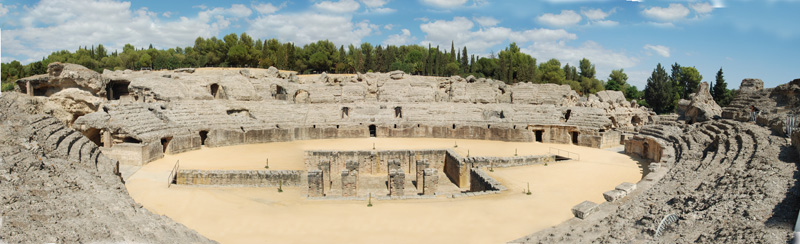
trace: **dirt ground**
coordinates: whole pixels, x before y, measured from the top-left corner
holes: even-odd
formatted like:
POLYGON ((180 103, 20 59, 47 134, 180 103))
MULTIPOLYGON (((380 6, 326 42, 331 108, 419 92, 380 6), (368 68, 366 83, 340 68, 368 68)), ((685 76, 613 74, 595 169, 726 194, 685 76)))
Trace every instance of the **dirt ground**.
POLYGON ((209 148, 166 157, 143 167, 128 179, 127 188, 133 198, 154 213, 166 215, 211 239, 224 243, 504 243, 548 227, 556 225, 572 217, 570 208, 585 200, 599 203, 603 201, 602 193, 613 188, 621 182, 637 182, 642 176, 640 166, 629 156, 612 151, 557 144, 523 143, 470 140, 402 138, 360 138, 352 139, 315 140, 209 148), (489 174, 511 189, 501 194, 455 199, 442 196, 435 199, 380 201, 373 199, 374 207, 367 207, 366 201, 320 200, 306 200, 307 189, 300 187, 285 187, 283 193, 278 193, 277 188, 215 187, 166 186, 169 172, 178 159, 182 169, 262 169, 268 156, 271 169, 303 169, 303 151, 332 149, 351 150, 371 150, 374 143, 377 150, 394 149, 418 149, 455 148, 463 157, 469 151, 470 156, 513 156, 516 148, 519 155, 546 154, 551 147, 579 153, 582 160, 523 167, 498 168, 489 174), (523 191, 529 182, 533 195, 525 195, 523 191))

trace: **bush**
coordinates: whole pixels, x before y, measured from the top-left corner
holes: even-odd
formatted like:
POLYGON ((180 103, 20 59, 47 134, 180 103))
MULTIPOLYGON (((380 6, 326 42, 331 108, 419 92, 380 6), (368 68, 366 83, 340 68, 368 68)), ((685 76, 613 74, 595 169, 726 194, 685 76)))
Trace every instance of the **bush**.
POLYGON ((2 88, 0 90, 4 92, 9 91, 13 91, 14 89, 14 83, 8 82, 9 83, 4 83, 2 84, 2 88))

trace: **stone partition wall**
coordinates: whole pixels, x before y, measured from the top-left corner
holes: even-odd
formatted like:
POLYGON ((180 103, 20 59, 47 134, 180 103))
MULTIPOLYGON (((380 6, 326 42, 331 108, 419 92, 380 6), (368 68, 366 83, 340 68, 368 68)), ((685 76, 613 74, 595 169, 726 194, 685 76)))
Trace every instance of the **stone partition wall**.
POLYGON ((161 158, 164 156, 162 145, 158 142, 152 142, 148 143, 120 143, 111 148, 100 148, 103 153, 109 158, 117 160, 124 165, 129 165, 140 166, 161 158))
POLYGON ((401 170, 395 170, 393 169, 389 171, 388 177, 389 190, 390 196, 404 196, 405 178, 405 173, 401 170))
POLYGON ((357 196, 358 188, 358 171, 351 171, 346 169, 341 171, 342 193, 342 197, 350 197, 357 196))
POLYGON ((460 188, 463 189, 468 189, 470 181, 469 167, 470 168, 463 158, 462 158, 452 150, 448 149, 447 152, 444 166, 443 171, 450 181, 460 188))
POLYGON ((506 189, 506 187, 482 170, 478 168, 471 168, 470 171, 470 179, 471 179, 469 191, 471 192, 492 191, 501 191, 506 189))
MULTIPOLYGON (((434 195, 438 189, 439 181, 439 177, 437 169, 431 168, 427 168, 423 170, 422 189, 423 189, 422 194, 425 195, 434 195)), ((418 177, 418 186, 420 185, 418 177)))
POLYGON ((554 155, 532 155, 530 156, 500 157, 470 157, 464 159, 466 163, 471 164, 472 167, 493 167, 500 168, 518 166, 534 165, 538 164, 542 164, 550 162, 555 162, 556 156, 554 155))
POLYGON ((649 159, 655 162, 660 162, 663 154, 664 148, 657 140, 651 137, 635 136, 625 141, 625 154, 633 154, 637 155, 642 158, 649 159))
POLYGON ((295 170, 182 170, 177 171, 176 184, 183 185, 229 186, 248 186, 269 187, 288 186, 301 186, 304 179, 303 175, 305 171, 295 170))
POLYGON ((184 135, 174 136, 169 142, 166 152, 166 154, 175 154, 200 149, 202 144, 201 139, 199 135, 184 135))

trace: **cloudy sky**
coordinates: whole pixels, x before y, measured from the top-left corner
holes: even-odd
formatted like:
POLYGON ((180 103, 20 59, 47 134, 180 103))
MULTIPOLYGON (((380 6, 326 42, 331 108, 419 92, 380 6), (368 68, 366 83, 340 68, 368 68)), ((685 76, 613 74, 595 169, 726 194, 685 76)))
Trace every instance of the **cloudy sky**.
POLYGON ((800 0, 677 0, 667 1, 645 0, 547 0, 541 1, 511 0, 359 0, 213 1, 209 0, 183 1, 48 0, 34 1, 0 0, 0 17, 2 32, 2 61, 20 60, 24 63, 39 60, 53 51, 66 49, 73 51, 80 47, 101 43, 111 49, 120 49, 126 42, 141 47, 151 44, 158 48, 183 47, 192 45, 195 37, 221 37, 229 33, 246 32, 255 38, 274 38, 302 45, 326 38, 340 46, 367 42, 377 45, 431 44, 449 48, 451 41, 457 46, 467 46, 470 53, 486 56, 498 52, 513 41, 541 62, 554 58, 573 65, 584 56, 597 65, 597 77, 605 80, 612 69, 624 68, 630 77, 629 82, 642 89, 657 62, 667 65, 677 62, 684 66, 696 66, 706 81, 713 81, 717 70, 722 67, 730 88, 737 88, 742 78, 762 78, 769 88, 800 77, 800 13, 800 0))

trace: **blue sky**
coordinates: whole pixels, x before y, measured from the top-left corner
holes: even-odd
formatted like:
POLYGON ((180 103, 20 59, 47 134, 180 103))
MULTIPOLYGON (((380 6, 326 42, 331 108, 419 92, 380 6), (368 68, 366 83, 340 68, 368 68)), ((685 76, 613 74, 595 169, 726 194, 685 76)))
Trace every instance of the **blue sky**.
POLYGON ((466 45, 470 53, 484 56, 498 52, 514 42, 540 62, 553 58, 572 65, 585 56, 596 64, 598 78, 606 79, 611 70, 623 68, 630 78, 628 82, 642 89, 657 62, 667 66, 673 63, 697 67, 705 81, 713 81, 717 69, 722 68, 730 88, 737 88, 743 78, 761 78, 769 88, 800 77, 800 13, 800 0, 737 1, 733 0, 678 0, 666 1, 644 0, 555 0, 535 1, 513 0, 375 0, 213 1, 170 1, 58 0, 22 1, 0 0, 0 18, 2 30, 2 61, 20 60, 24 63, 38 60, 55 50, 74 50, 78 47, 101 43, 112 49, 120 49, 127 42, 139 47, 151 44, 159 48, 191 46, 197 36, 210 37, 245 32, 256 38, 290 41, 300 45, 327 38, 340 46, 365 42, 386 45, 416 44, 449 47, 451 40, 459 47, 466 45))

